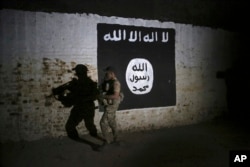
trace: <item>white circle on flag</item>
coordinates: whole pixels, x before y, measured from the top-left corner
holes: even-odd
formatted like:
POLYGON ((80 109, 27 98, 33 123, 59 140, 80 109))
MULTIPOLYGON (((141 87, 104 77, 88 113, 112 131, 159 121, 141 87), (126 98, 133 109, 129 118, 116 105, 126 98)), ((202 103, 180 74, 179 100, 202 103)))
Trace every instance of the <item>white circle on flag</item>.
POLYGON ((132 93, 137 95, 146 94, 150 92, 153 86, 154 75, 153 74, 153 69, 152 65, 147 59, 141 58, 137 58, 130 60, 126 70, 126 81, 127 85, 132 93))

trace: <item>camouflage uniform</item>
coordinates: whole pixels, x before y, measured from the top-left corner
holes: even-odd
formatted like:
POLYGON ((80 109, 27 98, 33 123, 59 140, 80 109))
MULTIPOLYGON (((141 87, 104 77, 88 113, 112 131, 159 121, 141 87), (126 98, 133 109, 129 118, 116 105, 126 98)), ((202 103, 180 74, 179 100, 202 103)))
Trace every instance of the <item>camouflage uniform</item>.
MULTIPOLYGON (((117 128, 116 115, 116 111, 118 110, 120 102, 120 99, 115 99, 111 100, 108 100, 108 101, 104 107, 104 113, 100 121, 100 124, 102 132, 104 138, 107 143, 111 143, 110 142, 108 139, 109 128, 111 128, 113 136, 114 141, 117 140, 117 128)), ((115 92, 120 92, 121 88, 119 80, 118 81, 116 77, 114 80, 107 81, 102 84, 102 89, 105 93, 106 91, 106 95, 110 95, 114 93, 115 92), (108 89, 107 87, 108 84, 108 89)))

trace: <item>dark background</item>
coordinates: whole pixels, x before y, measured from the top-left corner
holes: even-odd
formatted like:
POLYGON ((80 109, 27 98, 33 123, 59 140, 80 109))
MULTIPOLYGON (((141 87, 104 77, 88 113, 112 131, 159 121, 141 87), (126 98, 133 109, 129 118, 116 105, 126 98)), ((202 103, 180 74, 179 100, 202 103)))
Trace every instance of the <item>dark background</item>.
POLYGON ((249 6, 246 0, 2 0, 1 4, 2 8, 9 9, 16 9, 34 11, 54 12, 73 13, 92 13, 104 16, 116 16, 130 18, 136 18, 153 19, 163 21, 172 21, 178 23, 182 23, 226 29, 232 31, 241 31, 246 28, 246 23, 248 20, 248 14, 249 6))

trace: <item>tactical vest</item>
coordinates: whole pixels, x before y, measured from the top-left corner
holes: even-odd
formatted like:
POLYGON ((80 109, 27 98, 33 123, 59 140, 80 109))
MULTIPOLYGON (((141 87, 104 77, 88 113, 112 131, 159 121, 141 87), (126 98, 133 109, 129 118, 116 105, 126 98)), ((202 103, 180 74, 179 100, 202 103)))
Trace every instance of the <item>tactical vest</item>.
POLYGON ((103 92, 106 92, 106 95, 110 95, 114 94, 114 82, 117 80, 107 80, 109 81, 105 81, 102 85, 102 88, 103 92))

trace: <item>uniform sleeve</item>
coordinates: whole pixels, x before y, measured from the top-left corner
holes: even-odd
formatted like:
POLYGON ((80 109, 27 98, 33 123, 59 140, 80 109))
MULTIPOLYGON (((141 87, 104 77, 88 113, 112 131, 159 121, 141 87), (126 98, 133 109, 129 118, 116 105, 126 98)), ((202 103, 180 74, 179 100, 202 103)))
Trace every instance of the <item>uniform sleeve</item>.
POLYGON ((115 81, 114 84, 114 92, 116 92, 120 93, 121 87, 121 86, 119 81, 115 81))

